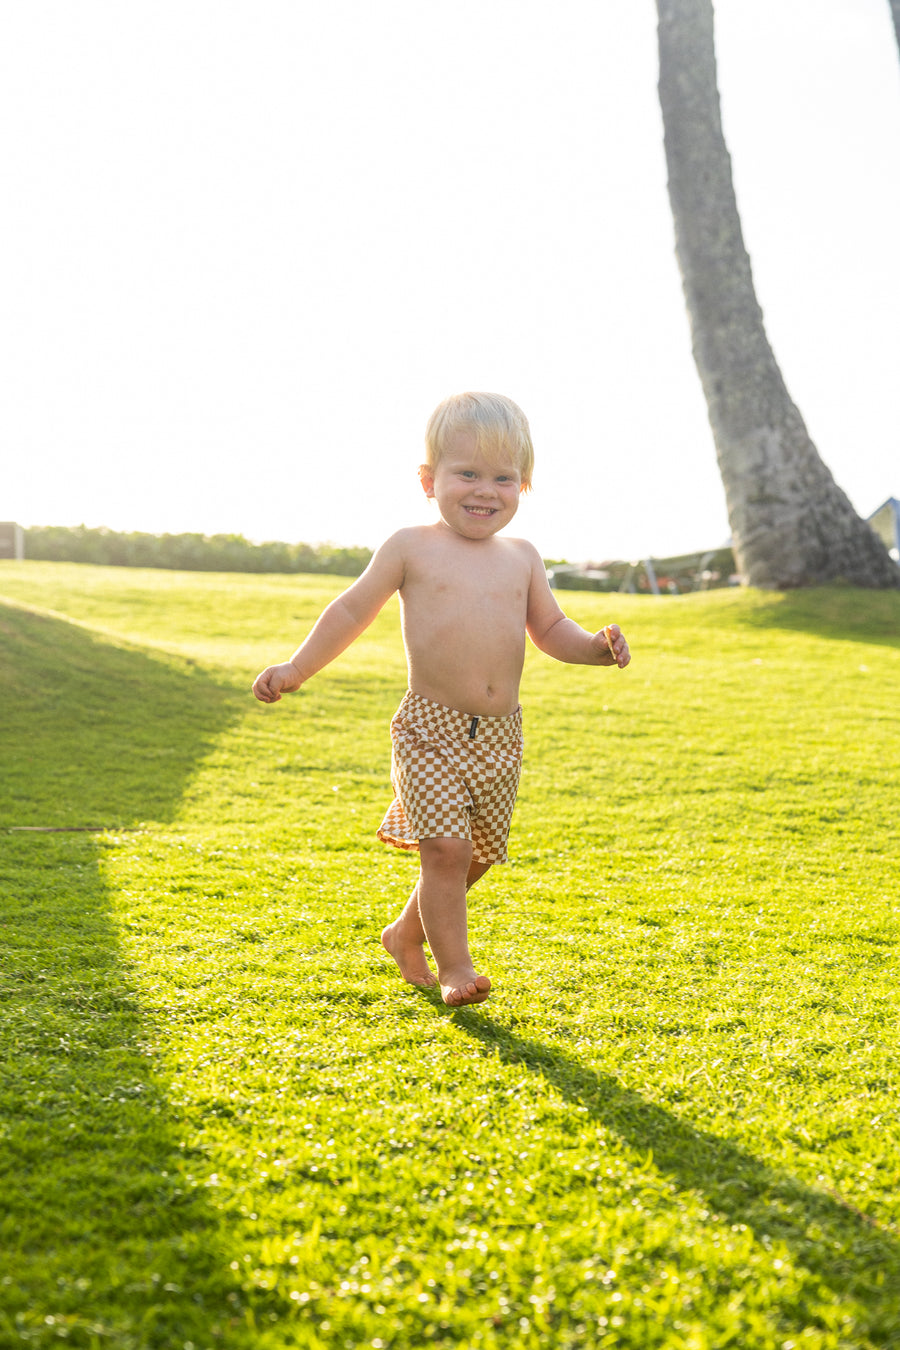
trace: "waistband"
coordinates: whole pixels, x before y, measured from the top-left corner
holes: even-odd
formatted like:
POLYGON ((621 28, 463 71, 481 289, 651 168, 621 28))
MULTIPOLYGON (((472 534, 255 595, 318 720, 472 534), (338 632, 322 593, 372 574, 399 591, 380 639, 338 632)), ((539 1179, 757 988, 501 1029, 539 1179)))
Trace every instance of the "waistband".
POLYGON ((430 730, 461 739, 498 744, 507 744, 520 740, 522 735, 522 708, 520 704, 512 714, 500 716, 492 715, 476 715, 447 707, 408 690, 397 709, 397 716, 409 717, 430 730))

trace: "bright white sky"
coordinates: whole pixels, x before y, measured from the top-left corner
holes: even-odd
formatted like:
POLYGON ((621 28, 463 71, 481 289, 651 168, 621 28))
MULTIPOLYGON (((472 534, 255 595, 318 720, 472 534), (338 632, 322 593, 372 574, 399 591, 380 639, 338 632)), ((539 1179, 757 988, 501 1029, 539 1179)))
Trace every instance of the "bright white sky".
MULTIPOLYGON (((3 343, 0 403, 0 517, 27 525, 82 523, 127 530, 237 532, 250 538, 374 545, 397 527, 432 518, 416 479, 425 420, 444 395, 466 388, 501 390, 519 401, 531 421, 537 452, 535 487, 514 524, 548 556, 595 560, 693 550, 725 542, 729 530, 674 257, 656 86, 655 6, 648 0, 53 0, 3 5, 0 81, 4 239, 0 272, 3 343)), ((886 0, 716 0, 720 85, 740 208, 769 333, 786 379, 824 459, 863 516, 900 491, 897 449, 900 315, 900 65, 886 0)))

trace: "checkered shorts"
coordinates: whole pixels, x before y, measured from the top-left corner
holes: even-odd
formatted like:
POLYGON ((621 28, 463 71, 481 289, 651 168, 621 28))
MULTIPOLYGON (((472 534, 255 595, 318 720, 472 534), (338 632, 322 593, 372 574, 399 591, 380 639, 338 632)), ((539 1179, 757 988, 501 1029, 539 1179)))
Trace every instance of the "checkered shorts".
POLYGON ((475 717, 408 692, 391 722, 392 752, 391 780, 395 798, 376 833, 382 841, 406 849, 418 849, 421 838, 458 838, 472 840, 474 862, 498 863, 507 861, 507 838, 517 792, 522 760, 522 707, 511 715, 475 717))

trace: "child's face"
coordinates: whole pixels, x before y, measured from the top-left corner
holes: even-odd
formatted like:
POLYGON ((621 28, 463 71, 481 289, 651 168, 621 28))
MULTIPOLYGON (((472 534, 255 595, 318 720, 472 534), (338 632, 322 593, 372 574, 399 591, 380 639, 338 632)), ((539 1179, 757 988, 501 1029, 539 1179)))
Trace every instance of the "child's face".
POLYGON ((471 539, 489 538, 505 527, 516 514, 521 490, 521 476, 514 462, 489 463, 478 450, 474 432, 458 429, 450 437, 444 454, 434 470, 424 465, 419 470, 420 479, 427 496, 436 500, 443 522, 458 534, 471 539))

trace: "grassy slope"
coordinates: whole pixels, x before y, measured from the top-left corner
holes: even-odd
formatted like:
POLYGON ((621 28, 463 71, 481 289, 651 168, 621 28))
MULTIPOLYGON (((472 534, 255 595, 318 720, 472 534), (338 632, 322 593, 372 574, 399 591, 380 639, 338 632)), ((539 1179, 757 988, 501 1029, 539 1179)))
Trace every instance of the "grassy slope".
POLYGON ((0 566, 0 634, 2 922, 2 1248, 12 1254, 0 1290, 0 1344, 229 1347, 450 1346, 877 1347, 900 1340, 900 1171, 896 1143, 896 766, 900 760, 900 597, 838 589, 785 596, 721 593, 664 601, 567 593, 566 610, 590 627, 619 618, 636 654, 628 672, 588 671, 529 657, 524 686, 528 756, 508 868, 494 871, 472 896, 472 947, 498 987, 487 1007, 452 1014, 394 979, 376 937, 413 879, 413 860, 379 847, 371 833, 386 802, 387 722, 405 682, 393 610, 298 699, 263 710, 245 692, 256 668, 292 647, 340 580, 203 576, 7 562, 0 566), (22 825, 107 826, 106 833, 27 833, 22 825))

